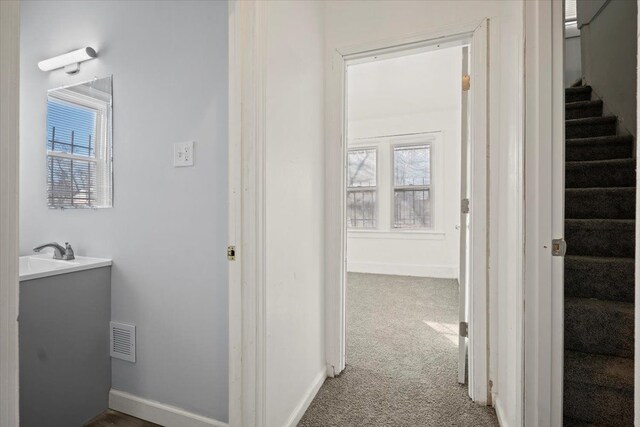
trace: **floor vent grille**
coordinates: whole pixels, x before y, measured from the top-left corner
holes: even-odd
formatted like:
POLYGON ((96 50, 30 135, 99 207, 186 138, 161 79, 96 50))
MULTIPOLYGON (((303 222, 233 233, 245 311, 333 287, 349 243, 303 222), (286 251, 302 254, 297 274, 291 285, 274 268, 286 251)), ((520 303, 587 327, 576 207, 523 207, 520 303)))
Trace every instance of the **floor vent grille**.
POLYGON ((135 363, 136 359, 136 349, 135 340, 136 342, 135 326, 132 325, 114 322, 110 322, 110 353, 111 357, 120 359, 135 363))

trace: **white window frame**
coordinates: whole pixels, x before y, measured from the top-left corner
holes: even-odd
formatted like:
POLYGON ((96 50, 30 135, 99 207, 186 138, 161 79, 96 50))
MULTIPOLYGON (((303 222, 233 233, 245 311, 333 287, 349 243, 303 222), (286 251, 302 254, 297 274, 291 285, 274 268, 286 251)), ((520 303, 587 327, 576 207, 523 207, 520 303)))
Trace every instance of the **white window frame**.
POLYGON ((391 162, 390 173, 390 178, 391 182, 390 189, 390 206, 391 210, 390 221, 390 231, 398 231, 435 230, 435 216, 434 201, 435 197, 434 180, 435 173, 434 172, 434 139, 425 139, 423 136, 421 139, 417 139, 410 141, 398 141, 390 143, 390 158, 391 162), (396 186, 395 181, 395 153, 397 148, 403 148, 420 147, 425 146, 429 147, 429 185, 415 186, 396 186), (414 190, 428 189, 429 193, 430 223, 430 227, 400 227, 396 226, 395 213, 395 193, 396 189, 416 189, 414 190))
POLYGON ((53 89, 48 92, 48 100, 52 98, 59 102, 91 109, 96 111, 96 123, 94 157, 82 156, 56 151, 51 151, 47 148, 46 154, 47 164, 50 157, 74 160, 93 163, 96 167, 96 189, 97 195, 96 200, 106 200, 108 191, 108 205, 55 205, 50 203, 50 196, 47 188, 47 203, 50 209, 100 209, 113 207, 113 182, 112 165, 113 161, 112 148, 112 136, 110 131, 111 121, 111 98, 98 99, 94 96, 85 95, 71 90, 67 87, 57 89, 53 89), (103 185, 97 185, 100 182, 109 184, 103 185))
POLYGON ((376 201, 375 210, 375 227, 351 227, 347 220, 347 228, 349 231, 370 230, 377 230, 380 226, 380 221, 379 208, 380 204, 379 195, 379 179, 380 179, 378 163, 379 155, 379 145, 366 145, 364 146, 353 146, 347 148, 347 180, 349 171, 348 157, 349 153, 353 151, 358 151, 373 150, 375 153, 375 167, 376 185, 373 187, 349 187, 347 182, 345 189, 345 207, 348 200, 349 191, 356 191, 361 190, 374 192, 376 201))

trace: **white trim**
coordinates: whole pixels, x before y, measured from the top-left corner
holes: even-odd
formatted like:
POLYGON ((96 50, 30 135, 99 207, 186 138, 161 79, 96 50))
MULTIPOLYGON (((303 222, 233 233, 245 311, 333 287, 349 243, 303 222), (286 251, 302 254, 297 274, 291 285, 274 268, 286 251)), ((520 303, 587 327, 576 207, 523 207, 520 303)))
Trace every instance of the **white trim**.
MULTIPOLYGON (((636 426, 640 426, 640 368, 640 330, 640 227, 636 226, 635 255, 635 343, 634 362, 635 366, 634 375, 634 422, 636 426)), ((636 191, 636 224, 640 224, 640 174, 636 173, 636 178, 637 182, 636 191)), ((638 16, 638 36, 637 43, 638 54, 640 54, 640 13, 638 16)), ((637 96, 636 114, 640 119, 640 96, 637 96)), ((636 78, 637 84, 637 93, 640 94, 640 73, 637 72, 636 78)), ((640 161, 640 152, 636 146, 636 162, 640 161)), ((638 0, 638 7, 640 11, 640 0, 638 0)))
POLYGON ((457 279, 458 269, 458 265, 432 265, 410 264, 387 263, 348 261, 347 268, 348 272, 377 274, 407 276, 452 279, 457 279))
POLYGON ((229 79, 228 168, 229 190, 228 221, 228 245, 236 246, 236 260, 228 263, 229 333, 229 382, 228 386, 229 400, 229 426, 242 426, 243 395, 242 390, 242 279, 243 252, 239 251, 242 238, 242 156, 241 133, 241 75, 242 71, 241 58, 241 40, 242 32, 240 2, 233 0, 229 0, 228 8, 229 14, 229 70, 228 75, 229 79))
POLYGON ((236 259, 229 268, 230 337, 229 404, 230 424, 235 427, 262 427, 266 425, 266 351, 265 236, 265 67, 266 35, 265 4, 261 2, 231 1, 230 6, 230 29, 229 36, 230 56, 230 79, 229 104, 230 112, 229 157, 230 183, 229 229, 230 241, 236 244, 236 259))
POLYGON ((469 395, 473 401, 482 404, 490 404, 489 377, 488 371, 490 348, 489 338, 490 328, 488 281, 489 270, 488 265, 490 222, 488 189, 490 172, 488 160, 489 152, 489 47, 489 20, 485 19, 474 30, 471 41, 471 73, 473 80, 469 93, 470 115, 470 143, 469 162, 470 186, 469 190, 470 198, 469 229, 468 235, 469 241, 469 270, 467 274, 469 286, 468 293, 469 317, 468 321, 469 371, 469 395))
POLYGON ((16 1, 0 1, 0 124, 0 201, 0 267, 0 427, 17 427, 19 423, 19 384, 18 327, 18 276, 19 272, 18 261, 18 234, 19 160, 19 98, 20 58, 19 54, 20 16, 20 3, 16 1))
POLYGON ((176 407, 151 400, 142 398, 119 390, 111 389, 109 393, 109 408, 135 417, 167 427, 228 427, 228 424, 217 420, 192 413, 176 407))
POLYGON ((563 53, 564 39, 563 2, 532 1, 524 3, 526 48, 525 53, 526 96, 525 137, 525 197, 526 205, 525 274, 524 299, 526 306, 524 317, 524 376, 523 421, 525 425, 562 425, 563 335, 563 258, 551 256, 551 239, 562 238, 564 233, 564 128, 563 53))
POLYGON ((320 371, 315 377, 306 393, 303 396, 303 398, 293 411, 285 425, 287 427, 295 427, 299 422, 315 397, 327 377, 327 372, 326 368, 320 371))
POLYGON ((347 233, 349 239, 374 239, 407 240, 444 240, 446 236, 444 232, 436 231, 423 231, 423 229, 401 229, 386 230, 364 229, 349 229, 347 233))
POLYGON ((498 396, 495 400, 494 403, 494 407, 498 421, 498 424, 502 427, 510 427, 507 421, 507 419, 504 413, 504 411, 501 400, 498 396))
POLYGON ((470 39, 477 29, 482 35, 483 40, 475 40, 474 70, 480 70, 474 80, 475 102, 472 106, 473 116, 472 123, 481 123, 474 135, 475 148, 472 154, 472 182, 481 183, 470 190, 473 201, 470 238, 476 233, 470 241, 471 252, 475 260, 471 267, 470 282, 474 284, 476 296, 470 295, 473 306, 470 311, 470 357, 472 361, 469 392, 473 400, 483 405, 489 402, 488 371, 489 343, 487 278, 488 274, 487 261, 488 206, 487 195, 488 171, 487 159, 488 149, 488 19, 439 29, 419 35, 337 49, 333 52, 331 67, 327 76, 326 121, 326 137, 327 141, 325 155, 326 168, 325 205, 326 313, 325 326, 328 373, 338 374, 345 368, 345 329, 346 227, 344 201, 344 189, 346 122, 345 112, 346 82, 346 61, 361 61, 372 56, 396 55, 400 52, 428 46, 453 40, 470 39))

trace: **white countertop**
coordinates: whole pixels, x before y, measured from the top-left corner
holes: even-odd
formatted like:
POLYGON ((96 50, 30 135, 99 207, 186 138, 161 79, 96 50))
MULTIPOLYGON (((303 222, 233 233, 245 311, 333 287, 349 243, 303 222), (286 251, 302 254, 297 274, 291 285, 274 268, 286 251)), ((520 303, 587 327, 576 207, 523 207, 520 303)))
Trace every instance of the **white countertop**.
POLYGON ((84 257, 78 256, 73 260, 56 260, 52 258, 52 253, 48 253, 35 255, 23 256, 19 258, 19 280, 23 281, 80 271, 113 265, 111 259, 84 257))

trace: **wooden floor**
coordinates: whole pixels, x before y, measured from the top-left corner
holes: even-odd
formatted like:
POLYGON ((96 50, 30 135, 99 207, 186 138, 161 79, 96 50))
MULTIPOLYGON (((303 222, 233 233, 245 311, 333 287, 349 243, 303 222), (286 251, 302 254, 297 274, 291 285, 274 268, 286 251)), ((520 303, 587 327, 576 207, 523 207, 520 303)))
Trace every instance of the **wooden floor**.
POLYGON ((107 410, 90 421, 84 427, 162 427, 160 425, 149 422, 112 410, 107 410))

